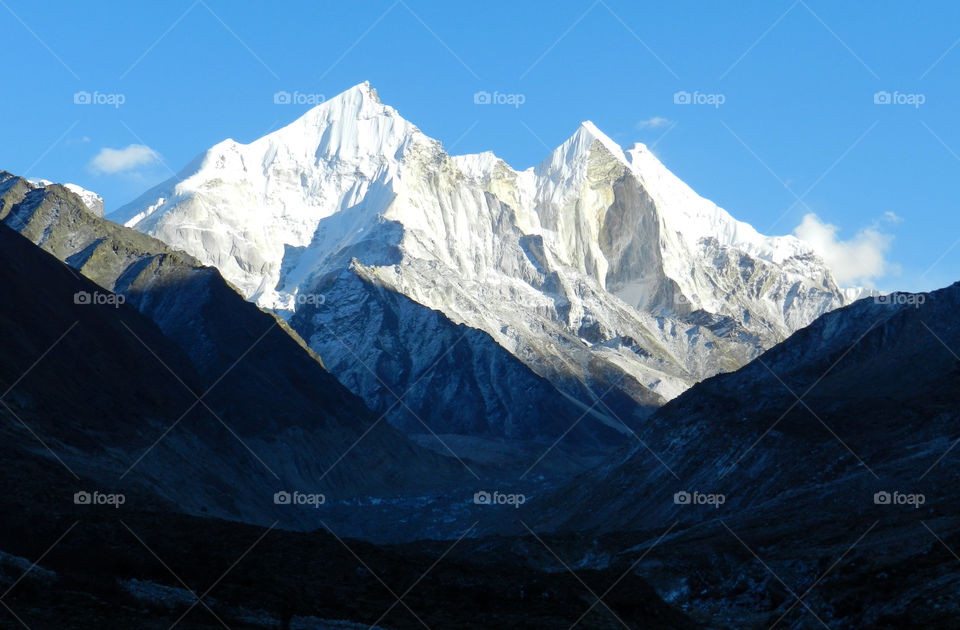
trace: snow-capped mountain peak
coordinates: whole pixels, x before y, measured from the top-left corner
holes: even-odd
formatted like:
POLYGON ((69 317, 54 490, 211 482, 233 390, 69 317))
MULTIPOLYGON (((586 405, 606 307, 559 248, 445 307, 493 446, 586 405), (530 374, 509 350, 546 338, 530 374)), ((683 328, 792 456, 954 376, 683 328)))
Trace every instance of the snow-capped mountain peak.
POLYGON ((592 121, 587 120, 581 123, 575 136, 586 136, 600 143, 616 157, 618 157, 623 163, 628 164, 628 161, 624 155, 622 147, 604 133, 598 129, 592 121))
POLYGON ((302 150, 318 159, 351 161, 366 156, 395 156, 418 131, 416 127, 401 117, 395 109, 382 103, 369 83, 364 82, 313 108, 288 126, 265 137, 273 141, 273 145, 302 150))
POLYGON ((376 92, 366 81, 315 107, 291 123, 246 145, 228 138, 195 159, 187 169, 111 215, 111 219, 148 232, 190 251, 204 251, 203 260, 216 266, 247 295, 267 307, 288 308, 291 296, 281 296, 273 289, 279 280, 280 264, 287 247, 303 247, 309 244, 319 221, 356 204, 397 177, 399 161, 413 143, 429 141, 421 132, 378 98, 376 92), (191 210, 204 208, 198 215, 191 210))
MULTIPOLYGON (((212 147, 175 178, 159 186, 111 216, 214 265, 250 299, 287 315, 331 365, 342 365, 341 378, 365 380, 354 360, 337 362, 344 350, 316 331, 344 315, 301 299, 319 292, 343 305, 351 301, 359 283, 385 288, 457 323, 484 331, 504 349, 569 393, 573 381, 590 387, 600 374, 626 374, 630 396, 645 403, 672 397, 696 381, 721 370, 734 369, 826 311, 848 301, 821 260, 795 237, 767 237, 694 192, 640 143, 626 151, 588 120, 538 165, 519 172, 491 152, 452 157, 363 83, 313 108, 288 125, 246 145, 229 140, 212 147)), ((346 327, 358 331, 369 330, 376 309, 358 309, 346 327)), ((399 335, 404 322, 388 334, 399 335)))
POLYGON ((761 235, 753 226, 735 219, 728 213, 714 203, 702 197, 662 164, 660 160, 643 143, 637 143, 628 152, 632 172, 640 182, 663 207, 665 216, 675 224, 676 229, 694 241, 708 237, 715 237, 724 245, 741 249, 761 258, 778 264, 791 256, 812 255, 814 250, 792 235, 771 237, 761 235))

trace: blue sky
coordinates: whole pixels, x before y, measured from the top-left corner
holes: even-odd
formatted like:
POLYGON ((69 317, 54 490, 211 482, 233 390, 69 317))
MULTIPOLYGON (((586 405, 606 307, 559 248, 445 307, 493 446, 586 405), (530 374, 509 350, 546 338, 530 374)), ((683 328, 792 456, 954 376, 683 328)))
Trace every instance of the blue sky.
POLYGON ((492 150, 519 169, 535 164, 588 118, 619 143, 647 142, 666 165, 699 192, 765 233, 788 234, 800 227, 842 273, 885 289, 928 290, 960 280, 960 219, 953 188, 960 172, 960 81, 960 2, 834 2, 811 0, 636 2, 632 1, 443 3, 422 1, 240 3, 223 0, 185 0, 155 3, 0 0, 8 88, 0 106, 4 128, 0 168, 31 177, 73 182, 103 194, 108 211, 118 208, 224 137, 247 142, 293 120, 309 108, 310 95, 330 96, 368 79, 386 102, 456 154, 492 150), (477 91, 522 96, 522 104, 476 105, 477 91), (301 104, 274 104, 277 91, 301 94, 301 104), (87 92, 101 103, 75 104, 76 93, 87 92))

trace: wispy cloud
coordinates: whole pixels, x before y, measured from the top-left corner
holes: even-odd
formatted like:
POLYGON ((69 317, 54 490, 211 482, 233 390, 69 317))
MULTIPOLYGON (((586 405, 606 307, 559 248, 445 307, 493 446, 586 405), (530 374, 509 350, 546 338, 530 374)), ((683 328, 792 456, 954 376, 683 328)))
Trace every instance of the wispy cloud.
POLYGON ((140 144, 132 144, 120 149, 102 148, 89 164, 90 169, 95 173, 102 174, 113 174, 131 171, 141 167, 153 165, 161 161, 159 154, 148 146, 140 144))
POLYGON ((882 218, 871 225, 860 230, 850 239, 842 240, 838 237, 839 227, 822 221, 813 212, 804 216, 801 223, 793 230, 796 236, 810 245, 832 270, 837 281, 842 286, 860 285, 873 288, 875 280, 897 270, 897 266, 886 260, 894 237, 881 229, 881 223, 896 223, 902 221, 894 212, 886 212, 882 218))
POLYGON ((635 126, 636 130, 655 129, 665 127, 672 123, 671 119, 659 116, 653 116, 651 118, 637 122, 635 126))

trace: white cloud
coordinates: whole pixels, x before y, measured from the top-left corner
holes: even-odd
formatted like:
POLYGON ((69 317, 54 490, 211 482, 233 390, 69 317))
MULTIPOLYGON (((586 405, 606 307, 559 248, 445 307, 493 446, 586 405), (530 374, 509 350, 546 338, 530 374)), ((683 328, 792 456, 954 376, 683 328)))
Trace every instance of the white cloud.
POLYGON ((640 121, 634 126, 639 130, 648 129, 654 129, 666 126, 672 123, 672 120, 659 116, 655 116, 648 119, 640 121))
POLYGON ((139 167, 151 165, 161 161, 158 153, 146 145, 132 144, 122 149, 102 148, 89 164, 92 171, 101 174, 113 174, 132 170, 139 167))
MULTIPOLYGON (((896 270, 896 266, 887 261, 886 257, 893 240, 893 236, 882 231, 878 222, 859 231, 849 240, 839 240, 838 235, 838 226, 823 222, 815 214, 811 213, 804 216, 801 224, 794 229, 794 235, 810 245, 832 270, 837 281, 842 286, 859 285, 869 287, 874 287, 874 280, 896 270)), ((895 213, 887 212, 880 221, 895 223, 901 220, 895 213)))

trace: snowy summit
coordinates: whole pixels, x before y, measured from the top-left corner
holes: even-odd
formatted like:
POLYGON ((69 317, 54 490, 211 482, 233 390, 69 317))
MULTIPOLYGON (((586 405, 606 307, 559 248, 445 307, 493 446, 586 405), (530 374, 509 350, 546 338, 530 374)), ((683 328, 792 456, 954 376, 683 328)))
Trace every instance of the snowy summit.
MULTIPOLYGON (((366 341, 372 326, 386 327, 382 313, 348 306, 358 283, 407 297, 415 307, 439 311, 448 321, 484 331, 502 348, 565 392, 610 381, 639 403, 657 405, 716 372, 735 369, 823 314, 851 300, 810 247, 793 236, 765 236, 698 194, 676 177, 641 143, 625 151, 591 123, 583 122, 571 137, 536 166, 519 172, 491 153, 453 156, 380 99, 365 82, 314 108, 285 127, 246 145, 228 139, 209 149, 174 177, 111 215, 111 219, 154 236, 220 270, 249 299, 285 315, 343 381, 372 392, 378 387, 339 343, 318 332, 335 321, 339 330, 356 331, 360 357, 374 364, 388 351, 366 341)), ((402 321, 389 334, 404 336, 402 321)))

